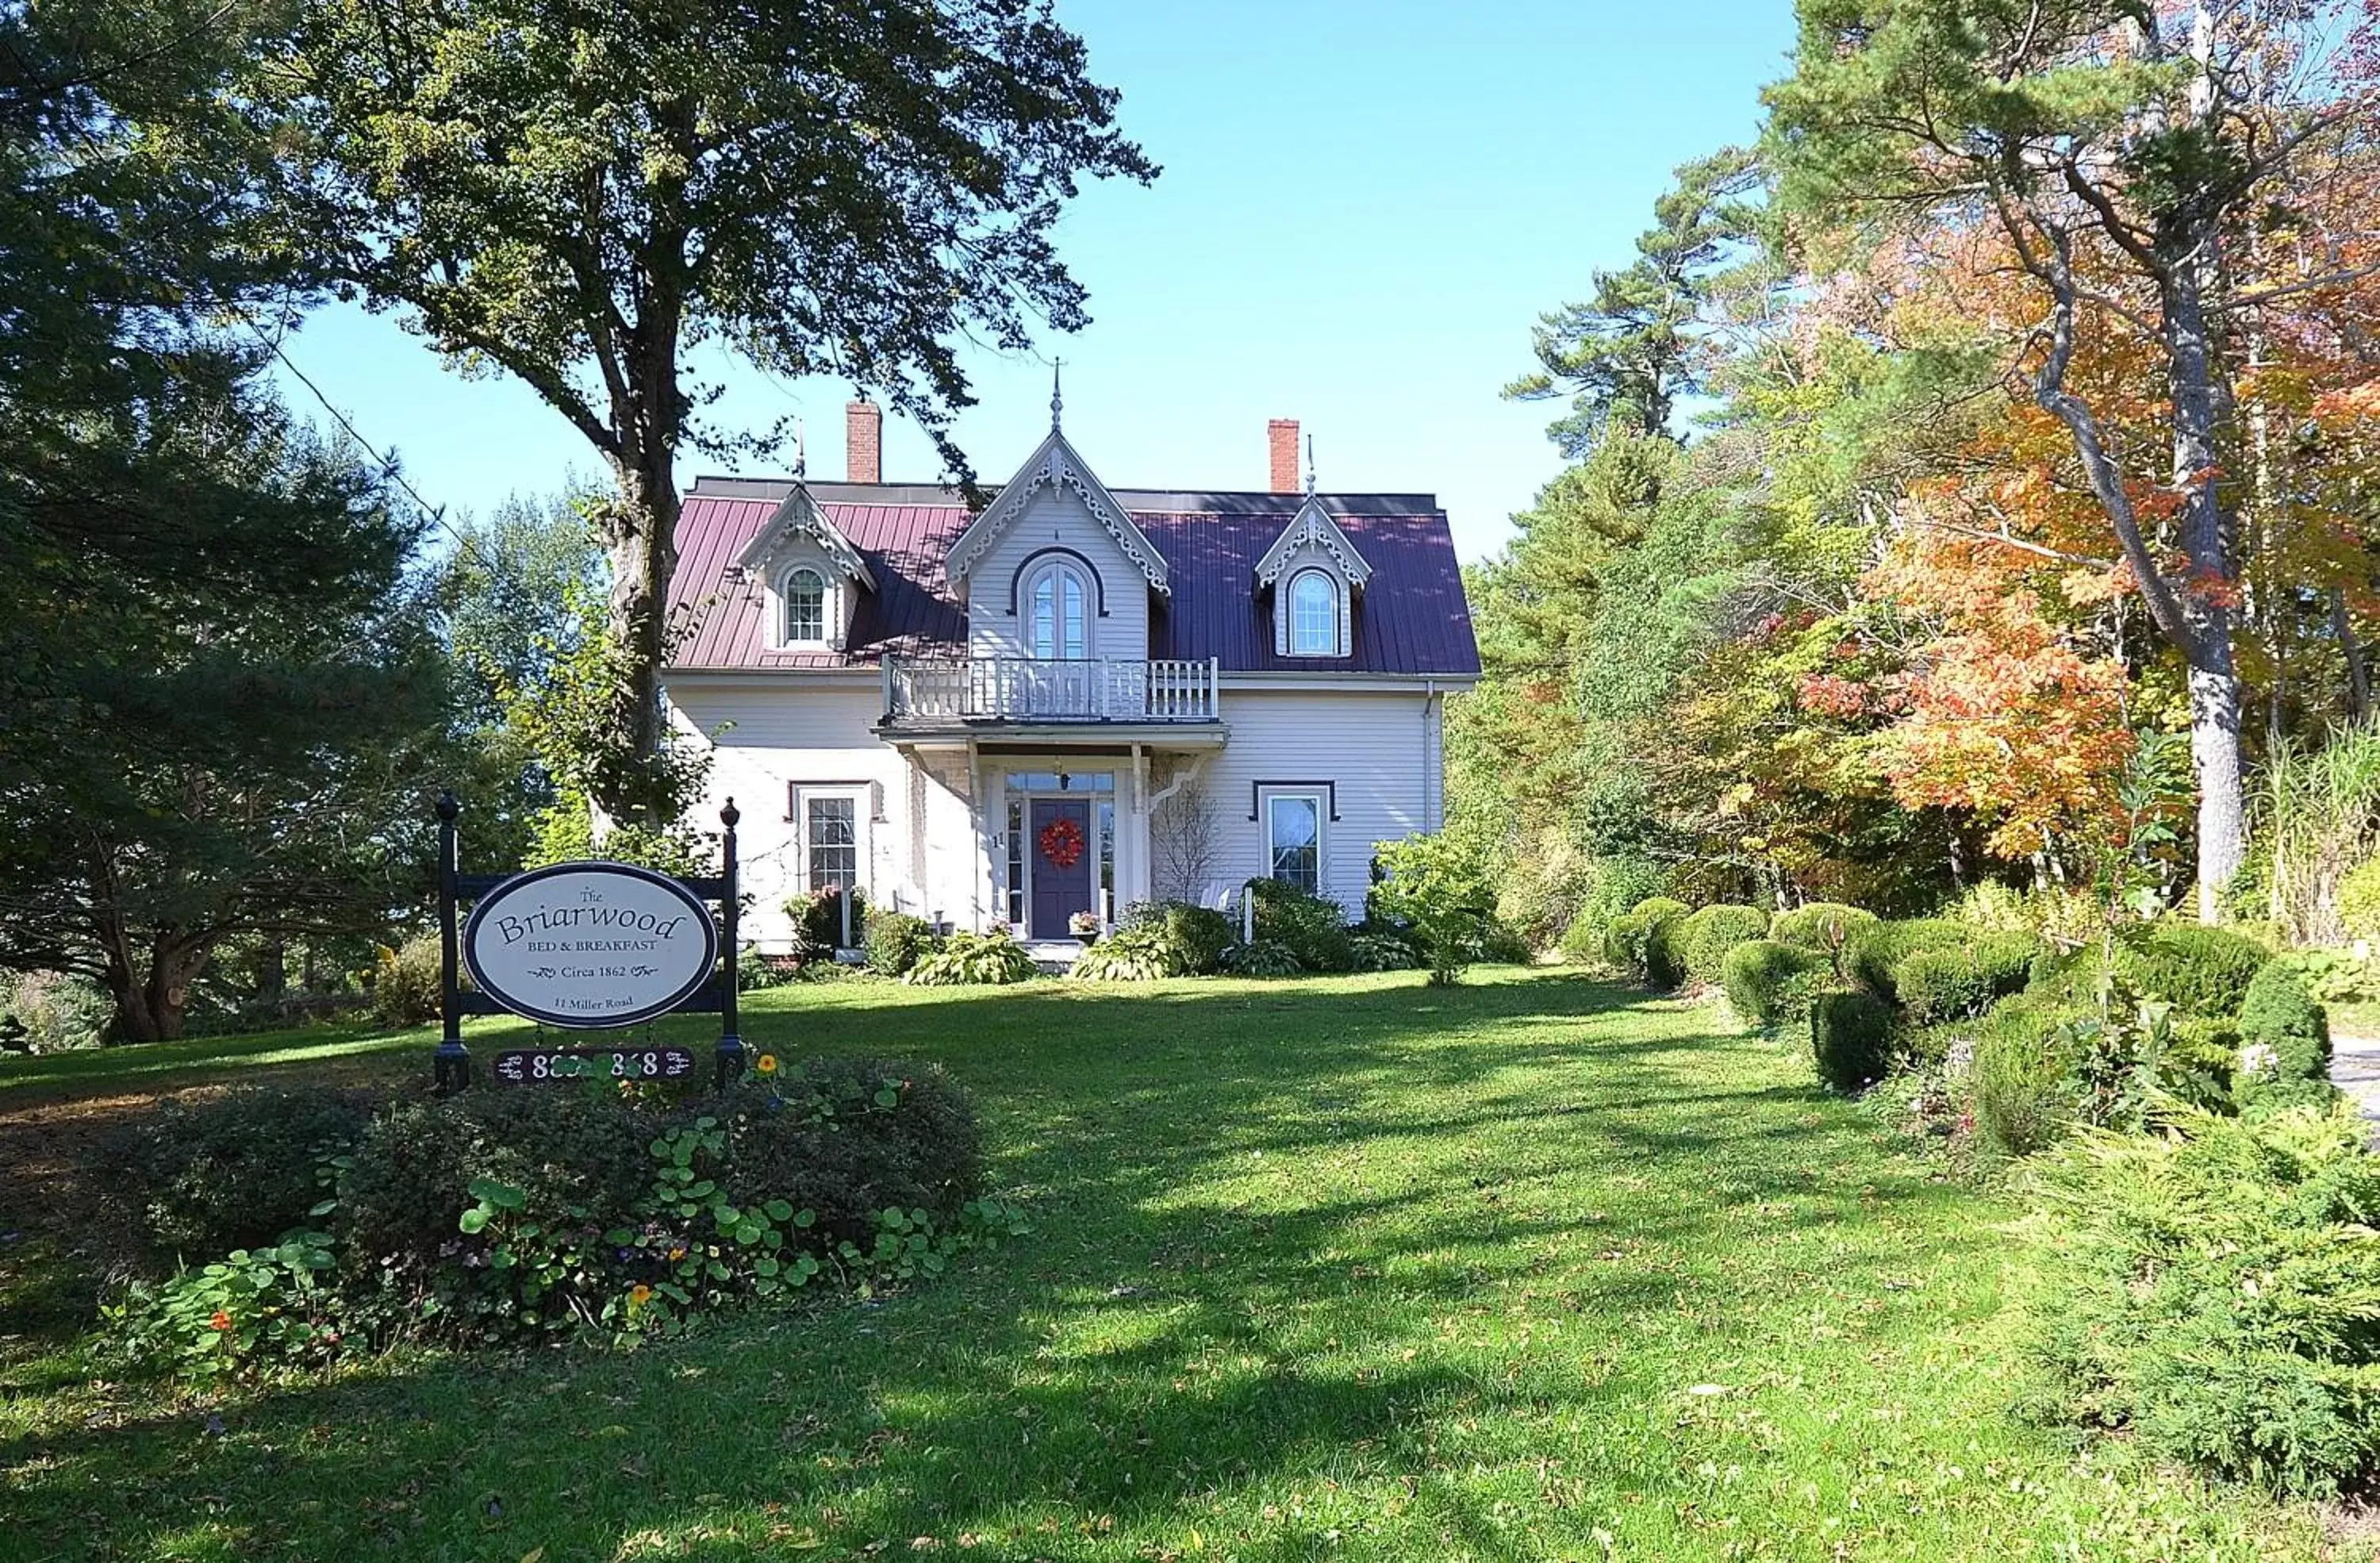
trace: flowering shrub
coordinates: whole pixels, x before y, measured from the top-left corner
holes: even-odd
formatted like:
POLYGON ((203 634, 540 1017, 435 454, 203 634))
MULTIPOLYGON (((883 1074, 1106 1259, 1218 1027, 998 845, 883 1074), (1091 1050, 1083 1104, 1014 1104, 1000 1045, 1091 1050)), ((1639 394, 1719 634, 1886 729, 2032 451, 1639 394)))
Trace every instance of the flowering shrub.
POLYGON ((572 1339, 631 1342, 706 1311, 771 1302, 821 1283, 866 1291, 934 1276, 964 1249, 1022 1230, 1009 1206, 985 1195, 981 1136, 969 1101, 941 1072, 872 1060, 815 1060, 795 1069, 762 1052, 743 1082, 697 1106, 599 1089, 556 1094, 489 1090, 382 1112, 332 1164, 334 1193, 313 1205, 308 1225, 157 1285, 130 1287, 111 1308, 115 1339, 130 1357, 202 1376, 269 1363, 316 1365, 348 1346, 415 1335, 466 1344, 572 1339))

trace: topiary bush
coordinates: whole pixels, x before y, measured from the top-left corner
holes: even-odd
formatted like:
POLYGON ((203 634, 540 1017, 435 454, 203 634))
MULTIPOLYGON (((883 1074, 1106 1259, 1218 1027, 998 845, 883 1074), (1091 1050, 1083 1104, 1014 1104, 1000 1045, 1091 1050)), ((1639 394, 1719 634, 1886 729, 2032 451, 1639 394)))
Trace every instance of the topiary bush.
POLYGON ((1770 920, 1766 913, 1753 906, 1720 903, 1701 908, 1678 922, 1671 939, 1677 963, 1685 980, 1699 984, 1717 984, 1722 977, 1722 965, 1727 952, 1737 945, 1764 937, 1770 920))
POLYGON ((2275 960, 2259 972, 2247 991, 2236 1028, 2239 1046, 2232 1078, 2232 1097, 2242 1115, 2259 1119, 2301 1107, 2327 1108, 2339 1097, 2329 1077, 2332 1049, 2326 1013, 2303 975, 2284 961, 2275 960))
POLYGON ((1844 979, 1892 1004, 1900 1001, 1893 973, 1902 961, 1921 951, 1961 948, 1977 937, 1977 930, 1949 920, 1926 918, 1876 923, 1851 930, 1840 950, 1838 968, 1844 979))
POLYGON ((1851 936, 1863 929, 1874 927, 1881 920, 1874 914, 1855 906, 1835 903, 1815 902, 1776 915, 1767 936, 1775 941, 1823 954, 1832 962, 1851 936))
POLYGON ((193 1260, 214 1257, 234 1248, 261 1248, 308 1222, 315 1206, 330 1196, 340 1164, 352 1155, 370 1116, 370 1100, 361 1093, 322 1087, 286 1088, 246 1087, 192 1104, 171 1100, 117 1141, 111 1159, 130 1186, 142 1192, 142 1217, 149 1236, 164 1251, 193 1260))
POLYGON ((936 939, 931 927, 925 919, 910 915, 875 908, 868 914, 865 939, 868 969, 883 976, 903 976, 934 948, 936 939))
POLYGON ((2134 931, 2116 942, 2113 957, 2115 971, 2129 988, 2144 998, 2168 1002, 2185 1013, 2216 1020, 2236 1017, 2252 981, 2271 957, 2263 946, 2228 929, 2170 922, 2134 931))
POLYGON ((1848 1094, 1864 1089, 1885 1074, 1890 1060, 1892 1018, 1889 1007, 1874 995, 1859 989, 1839 989, 1818 993, 1812 1006, 1812 1035, 1815 1061, 1821 1080, 1833 1089, 1848 1094))
POLYGON ((2038 946, 2030 935, 2012 933, 1980 934, 1961 947, 1919 949, 1891 968, 1892 986, 1912 1020, 1923 1025, 1982 1015, 1997 1000, 2022 991, 2028 984, 2038 946))
POLYGON ((1756 1024, 1768 1025, 1799 1018, 1810 1007, 1814 978, 1829 968, 1826 958, 1817 952, 1768 939, 1753 939, 1729 949, 1722 963, 1721 984, 1735 1012, 1756 1024))
POLYGON ((2380 1456, 2380 1248, 2368 1225, 2380 1202, 2380 1162, 2364 1149, 2365 1126, 2348 1115, 2292 1114, 2260 1122, 2182 1111, 2157 1135, 2088 1134, 2042 1165, 2043 1205, 2032 1222, 2033 1266, 2022 1299, 2021 1351, 2036 1381, 2030 1409, 2049 1420, 2128 1433, 2147 1455, 2289 1496, 2324 1497, 2367 1484, 2380 1456))
POLYGON ((922 956, 902 978, 903 983, 920 986, 1008 985, 1026 981, 1038 974, 1032 956, 1005 930, 982 935, 958 930, 942 940, 939 948, 922 956))
POLYGON ((1987 1013, 1976 1035, 1969 1083, 1975 1128, 1987 1143, 2010 1157, 2025 1157, 2044 1148, 2064 1134, 2074 1121, 2081 1089, 2075 1073, 2081 1052, 2074 1027, 2090 1016, 2044 996, 2026 995, 2004 1000, 1987 1013))
POLYGON ((1344 912, 1337 903, 1270 878, 1248 880, 1248 889, 1255 898, 1255 935, 1257 942, 1275 944, 1286 949, 1302 971, 1319 974, 1351 972, 1354 954, 1344 912))
POLYGON ((1683 903, 1668 897, 1653 897, 1638 903, 1627 915, 1633 931, 1629 948, 1632 958, 1623 963, 1623 969, 1647 982, 1659 987, 1674 987, 1684 977, 1682 963, 1674 946, 1675 928, 1693 910, 1683 903))

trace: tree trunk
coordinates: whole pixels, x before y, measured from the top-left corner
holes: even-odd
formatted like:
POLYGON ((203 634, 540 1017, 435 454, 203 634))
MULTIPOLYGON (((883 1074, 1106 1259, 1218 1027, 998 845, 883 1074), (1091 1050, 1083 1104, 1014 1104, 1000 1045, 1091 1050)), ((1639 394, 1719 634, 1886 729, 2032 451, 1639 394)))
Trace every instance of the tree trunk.
POLYGON ((190 985, 203 970, 208 957, 207 947, 159 937, 152 944, 147 960, 140 970, 129 969, 110 956, 108 979, 116 1008, 115 1032, 119 1040, 133 1042, 175 1040, 182 1036, 190 985))
POLYGON ((674 535, 679 508, 671 454, 665 449, 637 463, 618 463, 614 471, 622 492, 611 518, 608 551, 613 578, 609 630, 625 655, 625 675, 615 697, 614 730, 630 763, 593 801, 615 821, 650 825, 664 824, 670 800, 658 796, 658 762, 666 734, 662 702, 662 672, 669 651, 666 594, 676 562, 674 535))
POLYGON ((2371 711, 2371 691, 2368 672, 2362 655, 2360 644, 2348 610, 2342 588, 2334 587, 2328 595, 2332 627, 2345 665, 2350 716, 2359 724, 2367 720, 2371 711))

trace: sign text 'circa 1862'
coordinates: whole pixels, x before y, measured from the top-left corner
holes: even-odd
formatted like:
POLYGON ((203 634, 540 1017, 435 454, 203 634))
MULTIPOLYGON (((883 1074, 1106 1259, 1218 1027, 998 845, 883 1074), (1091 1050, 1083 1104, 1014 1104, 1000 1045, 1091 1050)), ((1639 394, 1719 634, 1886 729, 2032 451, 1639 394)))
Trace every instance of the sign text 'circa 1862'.
POLYGON ((704 902, 675 879, 625 864, 581 862, 558 865, 504 879, 473 907, 462 939, 464 961, 480 989, 507 1011, 550 1024, 583 1029, 633 1025, 674 1010, 713 978, 720 948, 718 931, 704 902))

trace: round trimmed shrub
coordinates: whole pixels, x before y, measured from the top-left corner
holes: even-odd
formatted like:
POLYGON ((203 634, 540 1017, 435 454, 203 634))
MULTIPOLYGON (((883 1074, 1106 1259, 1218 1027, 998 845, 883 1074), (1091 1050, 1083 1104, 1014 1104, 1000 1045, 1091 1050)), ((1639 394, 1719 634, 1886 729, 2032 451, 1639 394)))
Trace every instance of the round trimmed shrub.
POLYGON ((115 1148, 120 1169, 147 1194, 142 1213, 149 1234, 161 1247, 193 1260, 214 1258, 233 1249, 269 1246, 289 1230, 309 1224, 311 1209, 330 1194, 334 1160, 353 1151, 370 1118, 369 1101, 358 1093, 322 1087, 292 1088, 246 1087, 193 1105, 168 1100, 152 1119, 132 1128, 115 1148))
POLYGON ((1815 951, 1768 939, 1752 939, 1730 948, 1723 958, 1721 983, 1730 1002, 1739 1015, 1763 1026, 1793 1018, 1808 1004, 1810 979, 1828 968, 1826 957, 1815 951))
POLYGON ((2061 1138, 2073 1121, 2077 1103, 2077 1048, 2069 1027, 2087 1013, 2044 997, 2027 995, 2005 1000, 1987 1012, 1976 1036, 1971 1080, 1975 1126, 1986 1140, 2010 1157, 2027 1157, 2061 1138))
POLYGON ((1814 902, 1775 916, 1767 935, 1776 941, 1834 958, 1851 936, 1862 929, 1874 927, 1881 920, 1875 914, 1851 904, 1814 902))
POLYGON ((2220 1019, 2236 1017, 2253 977, 2270 960, 2269 952, 2252 940, 2228 929, 2177 923, 2157 925, 2117 942, 2113 960, 2118 975, 2141 997, 2163 1000, 2188 1014, 2220 1019))
POLYGON ((930 925, 925 919, 910 915, 880 909, 870 909, 867 916, 865 941, 868 969, 880 975, 897 977, 905 975, 934 948, 935 938, 930 925))
POLYGON ((1979 935, 1963 947, 1922 949, 1903 959, 1890 970, 1894 988, 1912 1021, 1924 1025, 1980 1015, 1998 1000, 2023 990, 2029 980, 2037 945, 2028 934, 1997 933, 1979 935))
POLYGON ((1653 985, 1667 987, 1676 987, 1685 976, 1682 959, 1675 946, 1675 930, 1692 910, 1684 903, 1667 897, 1653 897, 1638 903, 1628 915, 1639 921, 1642 936, 1631 939, 1636 957, 1624 968, 1653 985))
POLYGON ((1812 1007, 1812 1035, 1815 1061, 1821 1080, 1832 1088, 1848 1094, 1862 1090, 1884 1075, 1889 1063, 1892 1018, 1889 1007, 1873 994, 1858 989, 1839 989, 1819 993, 1812 1007))
POLYGON ((1880 922, 1851 931, 1840 951, 1838 968, 1843 978, 1891 1004, 1900 1001, 1893 971, 1907 958, 1922 951, 1961 948, 1977 936, 1977 930, 1951 920, 1927 918, 1880 922))
POLYGON ((1717 984, 1722 977, 1722 966, 1727 952, 1739 944, 1764 937, 1770 920, 1764 911, 1753 906, 1720 903, 1707 906, 1693 913, 1678 923, 1673 939, 1679 964, 1686 979, 1698 984, 1717 984))

